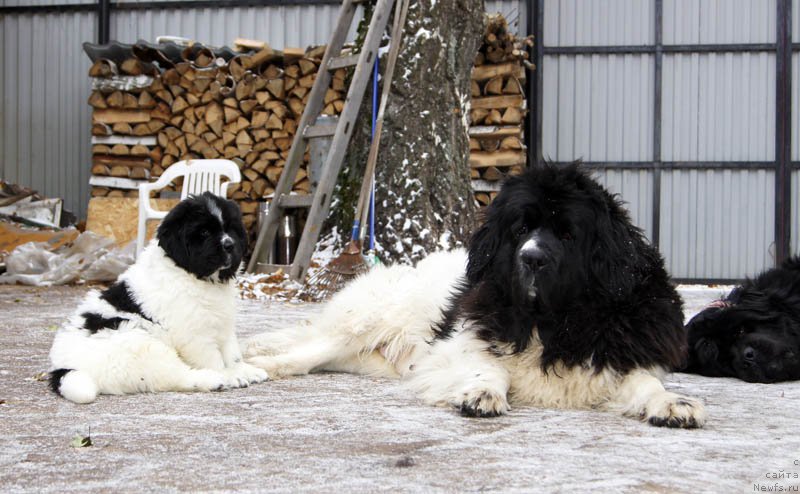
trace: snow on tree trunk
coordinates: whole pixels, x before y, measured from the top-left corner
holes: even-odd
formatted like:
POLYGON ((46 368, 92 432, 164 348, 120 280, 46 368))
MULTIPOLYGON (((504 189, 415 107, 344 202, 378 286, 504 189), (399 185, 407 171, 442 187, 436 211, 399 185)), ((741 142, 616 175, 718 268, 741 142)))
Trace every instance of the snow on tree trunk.
POLYGON ((483 0, 422 0, 411 3, 404 32, 404 45, 398 59, 385 117, 377 169, 376 204, 376 237, 383 260, 412 263, 437 250, 465 244, 473 228, 475 211, 469 173, 468 113, 471 68, 483 34, 484 12, 483 0))

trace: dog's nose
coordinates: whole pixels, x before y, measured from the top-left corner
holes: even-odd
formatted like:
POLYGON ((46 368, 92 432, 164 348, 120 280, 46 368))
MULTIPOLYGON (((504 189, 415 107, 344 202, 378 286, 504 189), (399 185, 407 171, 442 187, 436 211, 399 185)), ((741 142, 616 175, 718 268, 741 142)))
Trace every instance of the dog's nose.
POLYGON ((750 362, 754 362, 756 358, 756 352, 752 347, 748 346, 743 351, 742 355, 745 361, 750 362))
POLYGON ((532 245, 523 247, 520 253, 520 260, 531 270, 535 272, 538 271, 547 264, 548 257, 545 251, 534 244, 532 245))
POLYGON ((223 248, 226 252, 230 252, 233 250, 234 242, 232 238, 228 236, 224 236, 221 242, 223 248))

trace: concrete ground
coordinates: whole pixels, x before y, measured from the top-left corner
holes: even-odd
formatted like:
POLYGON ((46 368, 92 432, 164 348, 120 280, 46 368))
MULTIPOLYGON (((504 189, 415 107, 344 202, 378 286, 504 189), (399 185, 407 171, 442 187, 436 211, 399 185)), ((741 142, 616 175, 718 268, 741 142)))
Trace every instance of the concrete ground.
MULTIPOLYGON (((800 492, 800 382, 764 385, 678 374, 668 376, 667 388, 704 399, 710 418, 703 430, 672 430, 657 428, 608 413, 517 408, 507 416, 491 419, 467 419, 450 410, 423 406, 392 381, 348 375, 323 374, 267 383, 246 389, 204 394, 169 393, 118 397, 102 396, 92 405, 75 405, 55 396, 34 376, 47 369, 47 355, 54 331, 87 290, 79 287, 39 288, 0 286, 0 487, 3 492, 146 491, 359 492, 494 492, 760 492, 765 489, 800 492), (90 434, 94 446, 84 448, 70 447, 74 434, 90 434)), ((242 336, 288 324, 319 310, 319 305, 243 300, 239 320, 242 336)), ((687 288, 684 292, 690 313, 718 295, 719 291, 687 288)))

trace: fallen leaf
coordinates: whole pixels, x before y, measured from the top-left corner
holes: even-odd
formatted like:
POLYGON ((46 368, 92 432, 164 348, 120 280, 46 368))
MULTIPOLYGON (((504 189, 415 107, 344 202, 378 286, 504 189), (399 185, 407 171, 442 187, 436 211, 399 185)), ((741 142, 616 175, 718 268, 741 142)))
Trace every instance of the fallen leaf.
POLYGON ((37 373, 33 378, 34 380, 39 381, 47 381, 49 377, 49 372, 44 371, 44 372, 37 373))
POLYGON ((58 329, 58 325, 51 325, 47 327, 46 330, 51 331, 56 331, 58 329))
POLYGON ((74 448, 79 448, 88 447, 92 446, 92 441, 90 436, 84 436, 77 433, 70 442, 70 446, 74 448))

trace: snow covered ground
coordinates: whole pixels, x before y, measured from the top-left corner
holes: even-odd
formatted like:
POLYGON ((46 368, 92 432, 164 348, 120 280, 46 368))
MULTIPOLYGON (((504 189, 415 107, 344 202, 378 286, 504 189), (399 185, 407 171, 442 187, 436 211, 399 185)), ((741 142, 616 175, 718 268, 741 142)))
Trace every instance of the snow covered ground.
MULTIPOLYGON (((146 491, 393 492, 727 492, 800 491, 800 382, 765 385, 679 374, 668 376, 667 387, 705 400, 710 420, 703 430, 671 430, 656 428, 608 413, 516 408, 508 416, 492 419, 466 419, 449 410, 424 406, 400 389, 396 382, 348 375, 325 374, 268 383, 241 390, 203 394, 172 393, 102 398, 92 405, 78 406, 57 398, 34 376, 47 369, 47 354, 54 330, 85 292, 85 288, 64 287, 48 289, 0 286, 0 485, 4 492, 146 491), (77 449, 69 446, 75 433, 90 434, 94 446, 77 449)), ((292 323, 319 310, 319 305, 243 299, 239 319, 242 334, 246 335, 292 323)), ((725 292, 725 288, 682 287, 689 315, 725 292)))

